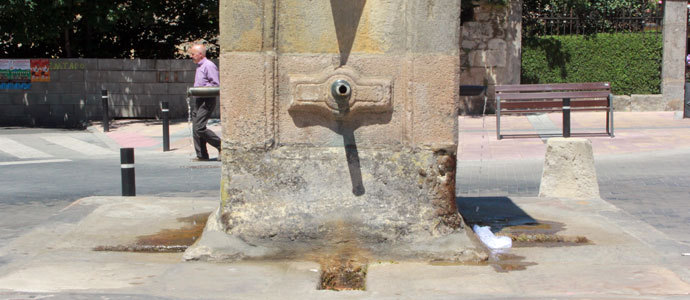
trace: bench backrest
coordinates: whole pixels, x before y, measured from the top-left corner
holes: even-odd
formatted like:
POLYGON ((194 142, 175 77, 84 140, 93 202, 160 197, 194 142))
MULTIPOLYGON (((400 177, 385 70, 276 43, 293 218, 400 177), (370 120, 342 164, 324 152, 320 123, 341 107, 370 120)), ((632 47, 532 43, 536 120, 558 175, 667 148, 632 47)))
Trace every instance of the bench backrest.
POLYGON ((495 94, 497 101, 500 101, 500 110, 523 109, 553 109, 562 107, 562 99, 566 98, 571 99, 571 107, 609 107, 611 91, 609 82, 594 82, 592 83, 573 83, 539 84, 503 85, 497 85, 495 88, 495 94))

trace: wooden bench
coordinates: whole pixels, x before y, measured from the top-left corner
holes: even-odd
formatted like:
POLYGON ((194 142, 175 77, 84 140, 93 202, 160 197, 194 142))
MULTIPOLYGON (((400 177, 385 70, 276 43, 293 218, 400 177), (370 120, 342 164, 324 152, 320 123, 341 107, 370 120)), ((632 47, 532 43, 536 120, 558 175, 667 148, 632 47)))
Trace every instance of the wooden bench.
POLYGON ((495 86, 496 110, 496 125, 497 137, 500 141, 503 137, 500 132, 500 116, 507 114, 524 114, 548 112, 563 112, 563 137, 570 137, 570 111, 606 111, 606 132, 610 137, 614 137, 612 96, 609 82, 595 82, 591 83, 573 83, 539 84, 499 85, 495 86))

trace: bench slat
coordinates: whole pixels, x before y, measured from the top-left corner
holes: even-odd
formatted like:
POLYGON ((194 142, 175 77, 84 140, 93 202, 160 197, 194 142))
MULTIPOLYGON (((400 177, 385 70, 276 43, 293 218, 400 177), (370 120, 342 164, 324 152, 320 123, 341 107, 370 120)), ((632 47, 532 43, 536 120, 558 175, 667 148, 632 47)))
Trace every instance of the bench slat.
POLYGON ((546 92, 524 93, 507 93, 497 94, 496 96, 503 100, 524 100, 549 99, 559 99, 568 98, 572 99, 583 98, 607 98, 611 92, 605 91, 578 91, 576 92, 546 92))
MULTIPOLYGON (((523 114, 532 113, 553 112, 562 112, 561 108, 557 109, 527 109, 513 110, 509 110, 501 111, 501 114, 523 114)), ((575 109, 571 109, 572 112, 577 111, 609 111, 609 109, 607 108, 577 108, 575 109)))
MULTIPOLYGON (((562 109, 562 100, 556 100, 552 101, 519 101, 501 102, 501 110, 508 109, 525 109, 548 108, 557 108, 562 109)), ((608 100, 572 100, 570 106, 573 107, 608 107, 608 100)))
POLYGON ((526 84, 522 85, 518 84, 510 85, 497 85, 494 90, 498 93, 510 92, 549 91, 578 90, 610 90, 610 84, 607 82, 593 82, 591 83, 569 83, 547 84, 526 84))

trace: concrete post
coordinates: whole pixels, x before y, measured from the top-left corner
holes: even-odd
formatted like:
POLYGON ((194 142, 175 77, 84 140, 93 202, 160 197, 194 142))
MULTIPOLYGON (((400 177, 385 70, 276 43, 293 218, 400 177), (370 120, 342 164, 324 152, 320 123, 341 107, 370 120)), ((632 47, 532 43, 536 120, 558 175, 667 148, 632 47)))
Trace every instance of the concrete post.
POLYGON ((664 3, 663 44, 662 90, 662 93, 667 110, 682 110, 684 101, 685 65, 687 32, 687 1, 667 0, 664 3))

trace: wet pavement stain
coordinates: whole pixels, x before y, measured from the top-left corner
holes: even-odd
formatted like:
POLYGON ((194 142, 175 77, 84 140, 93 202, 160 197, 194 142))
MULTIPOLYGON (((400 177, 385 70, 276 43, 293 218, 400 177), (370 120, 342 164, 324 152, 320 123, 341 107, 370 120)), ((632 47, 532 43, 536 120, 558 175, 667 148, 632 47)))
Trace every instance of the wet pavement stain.
POLYGON ((133 245, 99 246, 92 249, 95 251, 132 252, 157 253, 164 253, 183 252, 201 236, 210 212, 209 212, 176 219, 180 222, 189 224, 179 229, 165 229, 155 234, 137 237, 137 242, 133 245))
POLYGON ((320 264, 321 273, 318 288, 320 290, 333 290, 337 291, 350 290, 365 290, 366 286, 366 278, 370 254, 362 248, 356 235, 351 231, 351 227, 347 222, 341 221, 335 221, 328 225, 331 229, 328 240, 330 247, 318 251, 309 255, 320 264))
POLYGON ((591 245, 594 243, 583 236, 572 236, 558 235, 557 233, 565 229, 565 224, 558 222, 541 220, 534 224, 530 224, 505 227, 495 234, 498 236, 510 236, 513 242, 513 247, 555 247, 572 246, 591 245))

